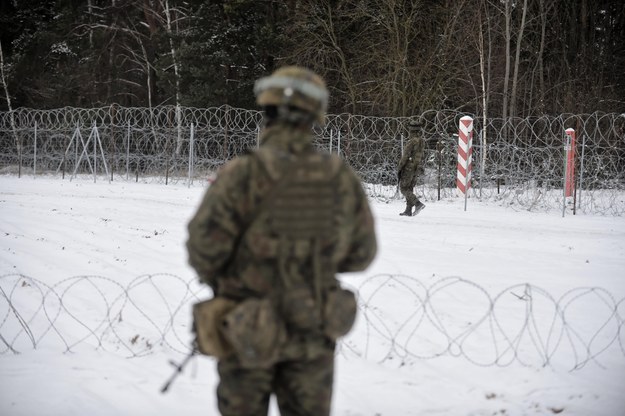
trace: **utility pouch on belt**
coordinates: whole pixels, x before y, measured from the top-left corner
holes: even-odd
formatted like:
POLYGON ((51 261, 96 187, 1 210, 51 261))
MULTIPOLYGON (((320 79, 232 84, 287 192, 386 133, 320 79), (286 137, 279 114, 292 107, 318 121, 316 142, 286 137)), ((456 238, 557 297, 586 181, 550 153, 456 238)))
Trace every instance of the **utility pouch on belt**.
POLYGON ((284 323, 278 315, 270 299, 263 299, 251 298, 240 303, 222 318, 221 332, 237 357, 242 367, 247 368, 267 368, 275 364, 279 357, 280 350, 286 341, 287 335, 284 323))
POLYGON ((354 324, 357 312, 357 303, 355 295, 352 291, 338 287, 338 288, 330 290, 327 294, 323 312, 324 316, 324 334, 333 341, 342 336, 346 335, 350 330, 354 324))
POLYGON ((193 305, 193 329, 196 334, 196 343, 198 351, 203 354, 216 357, 220 359, 229 356, 232 352, 232 348, 221 333, 222 321, 225 315, 234 309, 237 304, 235 301, 221 297, 217 297, 197 303, 193 305))

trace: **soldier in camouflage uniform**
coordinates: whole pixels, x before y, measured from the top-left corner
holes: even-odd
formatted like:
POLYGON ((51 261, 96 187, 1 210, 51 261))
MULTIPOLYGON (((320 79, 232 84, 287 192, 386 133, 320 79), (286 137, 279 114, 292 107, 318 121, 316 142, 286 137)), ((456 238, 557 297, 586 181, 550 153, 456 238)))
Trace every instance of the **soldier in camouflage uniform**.
POLYGON ((219 411, 225 416, 266 415, 271 394, 275 394, 282 415, 329 415, 333 382, 335 341, 324 335, 321 314, 317 313, 329 290, 338 286, 335 273, 363 271, 374 258, 377 249, 373 220, 365 193, 356 174, 337 156, 318 152, 312 144, 312 127, 315 122, 323 123, 328 96, 324 81, 309 70, 298 67, 285 67, 256 82, 255 89, 258 104, 264 109, 264 124, 258 150, 227 163, 207 192, 197 212, 188 225, 189 237, 187 244, 190 262, 203 282, 211 286, 215 295, 237 300, 269 297, 276 300, 278 310, 289 304, 303 307, 308 304, 313 308, 304 314, 300 310, 281 312, 287 323, 287 341, 280 347, 278 360, 268 368, 248 368, 234 355, 218 361, 220 380, 217 391, 219 411), (299 313, 308 324, 288 323, 299 313), (283 299, 295 293, 289 302, 283 299))
POLYGON ((421 166, 424 150, 424 142, 421 136, 421 132, 422 126, 418 121, 414 121, 409 124, 410 138, 404 150, 398 165, 398 178, 400 191, 406 200, 406 210, 398 215, 409 216, 417 215, 425 206, 417 197, 414 192, 421 166))

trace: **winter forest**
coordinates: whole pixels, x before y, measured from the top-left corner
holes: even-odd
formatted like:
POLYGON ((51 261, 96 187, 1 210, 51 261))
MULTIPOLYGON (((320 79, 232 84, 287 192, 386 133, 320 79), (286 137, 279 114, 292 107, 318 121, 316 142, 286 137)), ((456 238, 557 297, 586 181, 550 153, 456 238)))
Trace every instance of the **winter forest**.
POLYGON ((115 104, 127 107, 147 107, 173 105, 202 108, 225 105, 249 109, 255 107, 251 86, 256 79, 285 64, 306 65, 326 78, 331 94, 330 112, 401 118, 429 110, 455 110, 499 118, 625 111, 625 2, 616 0, 184 0, 7 0, 0 3, 1 112, 21 107, 44 109, 66 107, 98 107, 115 104))

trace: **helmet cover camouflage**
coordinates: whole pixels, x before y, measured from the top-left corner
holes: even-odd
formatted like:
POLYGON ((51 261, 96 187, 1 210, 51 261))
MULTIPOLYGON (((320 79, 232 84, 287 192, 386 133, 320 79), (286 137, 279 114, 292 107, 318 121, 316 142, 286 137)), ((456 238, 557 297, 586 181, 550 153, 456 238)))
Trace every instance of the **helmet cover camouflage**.
POLYGON ((295 66, 288 66, 277 69, 271 76, 261 78, 256 81, 254 89, 258 105, 263 106, 292 106, 314 115, 315 119, 319 124, 323 124, 324 120, 324 116, 327 109, 329 95, 325 83, 321 77, 306 68, 295 66))

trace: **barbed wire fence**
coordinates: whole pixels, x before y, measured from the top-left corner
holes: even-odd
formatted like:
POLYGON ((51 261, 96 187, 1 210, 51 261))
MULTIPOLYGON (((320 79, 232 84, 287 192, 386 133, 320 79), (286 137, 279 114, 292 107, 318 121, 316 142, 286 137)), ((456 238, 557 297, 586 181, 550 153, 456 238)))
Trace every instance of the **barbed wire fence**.
MULTIPOLYGON (((239 109, 226 106, 205 109, 169 106, 146 108, 130 108, 114 106, 86 109, 68 107, 54 110, 19 109, 9 112, 0 112, 0 172, 22 175, 52 174, 64 178, 85 174, 116 180, 136 180, 166 183, 204 181, 227 161, 257 146, 262 118, 260 111, 239 109)), ((493 200, 505 205, 533 211, 559 209, 562 205, 565 162, 565 130, 572 127, 576 132, 576 191, 573 203, 580 212, 622 216, 625 212, 625 114, 563 114, 555 117, 491 119, 474 118, 473 168, 471 197, 480 200, 493 200)), ((407 125, 411 117, 374 117, 346 114, 328 115, 326 125, 315 130, 315 143, 317 147, 342 156, 361 176, 370 196, 386 200, 398 198, 396 166, 408 135, 407 125)), ((417 191, 424 200, 434 200, 456 197, 457 137, 459 119, 468 114, 450 111, 427 111, 417 116, 424 124, 426 147, 424 169, 417 191)))
MULTIPOLYGON (((355 289, 358 294, 359 314, 352 332, 338 343, 337 353, 347 357, 357 357, 398 366, 440 357, 458 357, 480 366, 509 366, 515 363, 530 367, 561 366, 576 371, 591 363, 604 367, 625 360, 625 298, 617 299, 605 289, 596 287, 574 288, 556 298, 546 291, 531 284, 519 284, 508 287, 493 295, 476 283, 457 277, 441 278, 427 285, 418 279, 404 275, 382 274, 368 277, 355 289)), ((31 349, 58 349, 64 352, 76 352, 84 348, 111 351, 130 357, 140 357, 163 350, 187 355, 190 351, 191 335, 191 304, 210 297, 210 290, 193 279, 187 281, 170 273, 138 276, 125 285, 103 276, 74 276, 51 285, 21 274, 9 274, 0 277, 0 354, 16 354, 31 349)))

